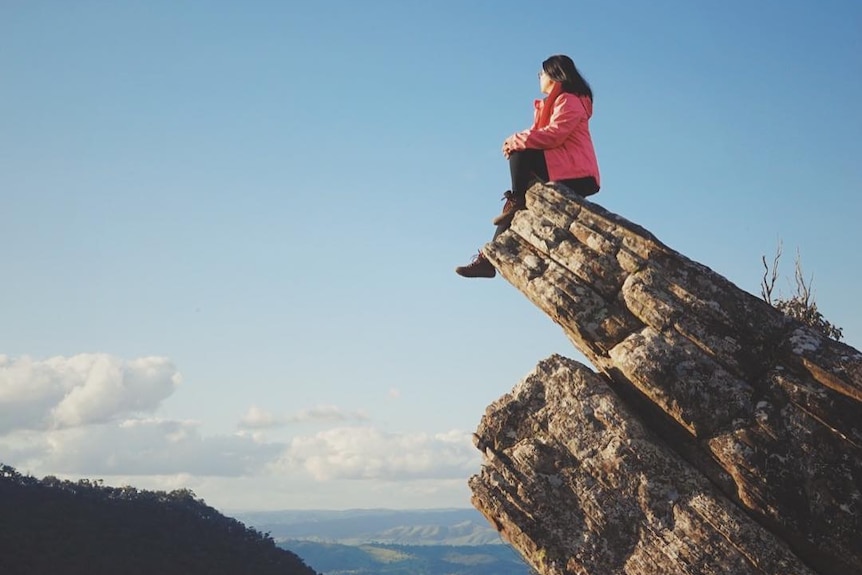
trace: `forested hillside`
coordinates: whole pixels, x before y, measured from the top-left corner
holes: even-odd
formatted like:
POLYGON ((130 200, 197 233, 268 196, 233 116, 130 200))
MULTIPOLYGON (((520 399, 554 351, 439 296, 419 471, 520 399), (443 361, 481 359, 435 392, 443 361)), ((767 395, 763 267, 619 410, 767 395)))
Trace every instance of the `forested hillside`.
POLYGON ((14 468, 0 464, 0 571, 5 575, 76 574, 99 575, 150 575, 316 575, 296 554, 276 546, 270 537, 220 513, 186 490, 168 492, 139 490, 132 487, 107 487, 89 480, 74 482, 48 477, 41 480, 18 473, 14 468))

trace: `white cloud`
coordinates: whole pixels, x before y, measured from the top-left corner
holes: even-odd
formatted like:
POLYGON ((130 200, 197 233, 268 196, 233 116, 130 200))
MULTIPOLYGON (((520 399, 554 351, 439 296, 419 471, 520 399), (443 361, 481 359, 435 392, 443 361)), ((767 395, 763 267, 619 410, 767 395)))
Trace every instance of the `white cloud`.
POLYGON ((0 449, 14 457, 17 466, 42 470, 46 473, 88 476, 101 475, 159 475, 186 474, 208 476, 238 476, 257 472, 279 456, 285 448, 284 444, 260 442, 251 437, 239 435, 201 437, 198 422, 151 419, 132 419, 116 423, 53 430, 39 433, 30 431, 14 433, 0 439, 0 449))
POLYGON ((321 432, 314 435, 294 438, 279 465, 288 469, 303 468, 319 480, 348 479, 380 479, 384 480, 437 479, 464 477, 477 467, 479 457, 467 433, 455 431, 439 434, 399 434, 387 433, 371 427, 342 427, 321 432))
POLYGON ((0 355, 0 454, 3 462, 35 476, 54 475, 70 478, 103 478, 110 483, 153 488, 199 487, 217 497, 221 505, 320 507, 386 504, 411 507, 465 500, 466 479, 481 463, 466 432, 391 434, 369 426, 366 413, 328 404, 280 415, 254 405, 245 413, 237 433, 230 435, 203 435, 200 422, 162 419, 155 415, 162 402, 176 390, 181 377, 169 359, 154 357, 126 360, 103 354, 82 354, 39 361, 28 357, 12 358, 0 355), (342 425, 319 433, 297 436, 288 426, 309 422, 342 425), (265 436, 265 429, 286 426, 281 443, 265 436))
POLYGON ((240 427, 247 429, 261 429, 279 426, 278 418, 273 413, 260 408, 256 406, 252 406, 247 411, 240 421, 240 427))
POLYGON ((135 414, 151 413, 180 385, 181 377, 171 361, 161 357, 148 357, 130 360, 125 360, 105 354, 81 354, 71 357, 55 357, 40 361, 25 356, 15 359, 0 354, 0 434, 17 429, 58 429, 112 421, 135 414))
MULTIPOLYGON (((397 485, 405 497, 423 497, 419 492, 409 495, 412 490, 451 490, 451 485, 458 485, 479 468, 479 455, 470 442, 469 434, 458 431, 436 434, 395 434, 368 427, 343 427, 293 439, 287 443, 264 441, 251 434, 202 436, 198 422, 151 419, 131 419, 104 424, 44 431, 16 431, 0 438, 0 453, 4 453, 4 461, 24 472, 75 477, 138 477, 146 484, 155 478, 256 477, 262 482, 289 485, 314 480, 324 494, 332 492, 325 484, 354 485, 346 489, 358 489, 361 483, 366 491, 386 492, 382 485, 397 485)), ((141 482, 133 479, 127 482, 136 486, 141 482)))
POLYGON ((332 405, 322 405, 297 412, 293 414, 279 415, 255 406, 250 407, 240 422, 240 427, 246 429, 259 429, 280 427, 295 423, 316 422, 368 421, 367 415, 361 411, 348 411, 332 405))

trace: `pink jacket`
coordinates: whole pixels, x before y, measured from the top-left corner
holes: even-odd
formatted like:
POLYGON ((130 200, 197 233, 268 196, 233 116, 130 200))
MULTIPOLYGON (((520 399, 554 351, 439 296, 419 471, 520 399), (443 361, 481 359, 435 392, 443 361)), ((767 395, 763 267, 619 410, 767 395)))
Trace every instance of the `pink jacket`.
MULTIPOLYGON (((549 124, 542 128, 531 128, 514 134, 508 138, 513 150, 532 149, 544 149, 550 181, 554 181, 592 176, 600 186, 598 164, 588 125, 589 119, 592 115, 592 102, 589 97, 568 93, 561 93, 555 100, 549 124)), ((545 100, 536 100, 534 104, 536 121, 538 120, 545 100)))

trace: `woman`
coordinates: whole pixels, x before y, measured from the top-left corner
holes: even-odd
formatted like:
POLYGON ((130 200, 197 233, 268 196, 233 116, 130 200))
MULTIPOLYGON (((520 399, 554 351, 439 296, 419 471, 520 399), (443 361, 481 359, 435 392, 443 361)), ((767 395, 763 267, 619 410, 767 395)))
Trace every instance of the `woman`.
MULTIPOLYGON (((580 74, 571 58, 564 55, 554 55, 543 62, 539 77, 540 91, 547 96, 542 100, 536 100, 534 122, 529 129, 513 134, 504 141, 502 150, 510 165, 512 189, 503 195, 506 200, 502 212, 493 221, 497 228, 494 238, 507 229, 516 211, 524 208, 526 191, 534 182, 559 182, 585 198, 599 191, 599 171, 588 124, 592 114, 593 100, 591 87, 580 74)), ((494 267, 480 251, 470 264, 456 268, 456 273, 465 277, 480 277, 493 278, 496 274, 494 267)))

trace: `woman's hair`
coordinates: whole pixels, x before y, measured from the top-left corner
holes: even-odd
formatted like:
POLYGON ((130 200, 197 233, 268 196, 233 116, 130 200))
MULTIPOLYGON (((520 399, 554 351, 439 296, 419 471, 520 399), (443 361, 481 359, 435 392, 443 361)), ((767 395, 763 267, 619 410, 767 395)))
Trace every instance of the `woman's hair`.
POLYGON ((586 96, 592 100, 593 94, 590 86, 577 69, 572 59, 565 55, 552 55, 542 63, 542 68, 553 81, 560 82, 563 92, 586 96))

